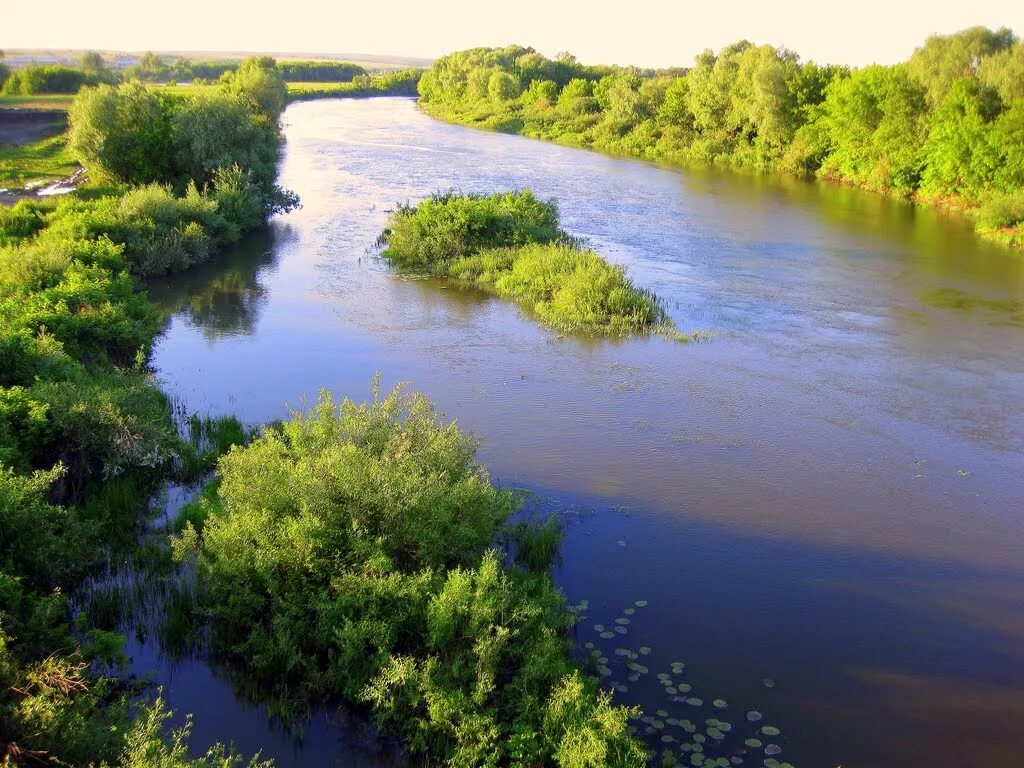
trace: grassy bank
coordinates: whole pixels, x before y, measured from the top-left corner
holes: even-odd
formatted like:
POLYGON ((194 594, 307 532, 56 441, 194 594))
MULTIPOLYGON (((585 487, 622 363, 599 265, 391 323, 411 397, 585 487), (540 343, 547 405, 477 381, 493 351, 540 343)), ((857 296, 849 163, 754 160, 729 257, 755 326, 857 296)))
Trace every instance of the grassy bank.
POLYGON ((383 257, 402 269, 450 279, 519 303, 547 326, 560 331, 615 336, 659 332, 681 339, 654 295, 633 285, 620 267, 608 263, 600 255, 575 243, 559 228, 557 207, 554 201, 542 202, 528 191, 484 196, 436 195, 415 206, 400 206, 392 215, 380 239, 383 257))
POLYGON ((568 54, 553 60, 520 46, 462 51, 440 58, 420 80, 420 104, 428 114, 453 122, 680 165, 712 164, 809 176, 930 204, 953 205, 974 215, 981 235, 1019 245, 1024 224, 1017 200, 1024 186, 1024 95, 1019 74, 1024 62, 1024 45, 1007 29, 993 31, 978 27, 954 35, 930 37, 905 64, 854 69, 801 62, 794 51, 741 41, 714 53, 706 50, 689 69, 646 70, 582 65, 568 54))
POLYGON ((80 166, 68 149, 66 134, 19 145, 0 144, 0 188, 13 189, 21 189, 27 185, 45 183, 68 177, 80 166))

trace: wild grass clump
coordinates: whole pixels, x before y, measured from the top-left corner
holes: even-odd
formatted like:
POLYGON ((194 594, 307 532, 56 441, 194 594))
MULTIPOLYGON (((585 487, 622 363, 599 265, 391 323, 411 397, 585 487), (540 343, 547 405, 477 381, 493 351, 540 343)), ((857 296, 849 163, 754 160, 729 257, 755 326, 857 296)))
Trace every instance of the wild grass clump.
POLYGON ((386 247, 381 255, 401 267, 467 283, 498 296, 518 302, 533 312, 544 324, 559 331, 593 333, 618 336, 655 331, 672 331, 672 325, 654 294, 633 285, 622 268, 608 263, 598 253, 582 247, 559 228, 555 201, 541 202, 528 191, 484 196, 437 195, 416 206, 402 206, 392 216, 379 241, 386 247))
POLYGON ((564 529, 556 515, 552 514, 545 522, 539 523, 529 520, 520 521, 511 530, 515 562, 530 571, 537 572, 546 572, 554 565, 564 536, 564 529))
POLYGON ((325 392, 317 405, 224 456, 218 465, 219 487, 203 501, 201 534, 186 520, 174 550, 197 561, 197 600, 209 622, 214 646, 253 685, 291 704, 340 699, 368 706, 381 724, 402 738, 412 753, 437 765, 486 765, 643 766, 645 749, 628 734, 628 710, 616 707, 582 676, 570 657, 572 617, 559 590, 541 569, 560 535, 549 524, 536 534, 519 533, 532 570, 509 566, 492 544, 518 505, 518 495, 494 486, 475 458, 476 440, 440 418, 426 397, 397 388, 368 402, 338 401, 325 392))

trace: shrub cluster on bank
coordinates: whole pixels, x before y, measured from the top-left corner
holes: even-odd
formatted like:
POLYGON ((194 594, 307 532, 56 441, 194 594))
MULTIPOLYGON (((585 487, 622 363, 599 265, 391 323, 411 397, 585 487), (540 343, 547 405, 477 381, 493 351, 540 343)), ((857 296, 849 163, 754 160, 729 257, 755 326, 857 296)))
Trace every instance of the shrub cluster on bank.
POLYGON ((888 193, 981 211, 978 229, 1019 245, 1024 241, 1018 196, 1024 186, 1024 44, 1007 29, 992 31, 978 26, 953 35, 930 37, 905 64, 854 69, 801 62, 794 51, 742 41, 715 53, 705 50, 688 69, 653 70, 584 66, 566 54, 553 61, 528 48, 472 49, 439 58, 420 81, 421 104, 429 113, 449 120, 624 154, 683 163, 709 163, 811 175, 888 193))
POLYGON ((440 418, 426 398, 397 388, 366 403, 336 401, 325 392, 317 405, 220 459, 217 490, 187 512, 176 552, 197 560, 199 601, 209 620, 215 647, 266 694, 293 703, 345 700, 369 707, 381 725, 399 735, 411 753, 433 765, 484 766, 641 766, 647 763, 645 748, 629 734, 629 710, 616 706, 580 671, 570 657, 572 616, 548 573, 558 530, 505 525, 520 503, 512 491, 495 487, 475 459, 476 441, 440 418), (516 532, 525 549, 519 568, 495 544, 503 530, 516 532))
POLYGON ((234 766, 236 759, 218 748, 197 762, 187 759, 181 736, 168 740, 161 730, 164 714, 141 699, 136 685, 110 674, 120 660, 123 638, 84 612, 73 619, 68 595, 104 563, 134 557, 139 517, 159 480, 172 472, 194 474, 210 464, 212 454, 240 437, 229 425, 199 429, 212 437, 186 442, 174 430, 169 403, 144 370, 149 348, 164 319, 139 289, 138 277, 189 268, 264 221, 269 212, 293 205, 295 198, 273 186, 278 144, 276 117, 261 111, 261 77, 254 77, 221 100, 200 103, 155 101, 132 85, 83 91, 72 110, 73 146, 92 177, 112 183, 57 201, 26 201, 0 211, 0 532, 0 742, 6 762, 54 765, 234 766), (224 144, 235 136, 261 137, 261 147, 224 144))
POLYGON ((401 268, 452 279, 524 305, 545 324, 560 331, 623 335, 656 331, 675 332, 654 294, 634 286, 621 268, 608 263, 600 255, 577 244, 560 229, 555 201, 540 201, 529 191, 485 196, 445 194, 436 195, 415 206, 399 206, 392 215, 380 239, 384 257, 401 268))

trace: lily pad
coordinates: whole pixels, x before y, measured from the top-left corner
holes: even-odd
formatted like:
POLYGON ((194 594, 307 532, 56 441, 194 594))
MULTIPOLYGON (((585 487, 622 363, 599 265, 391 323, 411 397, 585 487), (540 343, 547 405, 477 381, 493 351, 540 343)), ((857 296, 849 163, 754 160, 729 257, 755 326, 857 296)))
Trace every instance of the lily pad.
POLYGON ((643 646, 638 649, 640 654, 643 655, 648 655, 652 652, 650 647, 643 646))
POLYGON ((665 688, 665 692, 670 695, 675 695, 678 693, 678 689, 676 687, 672 686, 666 686, 665 688))
POLYGON ((659 717, 663 717, 663 718, 668 716, 668 712, 667 711, 663 709, 658 709, 660 710, 656 710, 655 714, 659 717))
POLYGON ((638 600, 633 604, 637 607, 645 607, 648 603, 648 601, 644 600, 638 600))
POLYGON ((600 632, 598 633, 605 631, 605 626, 602 624, 595 624, 593 627, 595 631, 600 632))
POLYGON ((746 717, 749 722, 757 722, 763 719, 762 713, 753 710, 747 712, 746 717))
POLYGON ((617 633, 621 635, 626 635, 627 633, 627 629, 623 626, 616 626, 614 629, 615 633, 617 633))
POLYGON ((744 744, 751 749, 757 749, 762 746, 762 742, 755 738, 749 738, 744 741, 744 744))
POLYGON ((714 707, 719 709, 723 709, 727 708, 728 704, 725 700, 718 698, 720 699, 715 699, 712 703, 714 707))
POLYGON ((773 743, 766 745, 765 750, 764 749, 766 755, 771 756, 777 755, 782 753, 782 748, 776 744, 773 743))
POLYGON ((697 697, 687 699, 687 703, 692 706, 697 707, 703 706, 703 700, 697 697))
POLYGON ((636 610, 635 608, 630 607, 624 609, 623 612, 626 616, 635 614, 636 610))
POLYGON ((776 683, 774 679, 768 678, 763 678, 761 682, 764 687, 770 689, 775 687, 776 683))
POLYGON ((767 736, 775 736, 779 735, 781 731, 777 727, 766 725, 761 728, 762 733, 767 736))
POLYGON ((599 636, 603 639, 609 639, 613 637, 614 637, 614 633, 610 631, 602 631, 599 636))
POLYGON ((615 619, 615 623, 621 625, 628 625, 631 621, 627 618, 621 617, 615 619))

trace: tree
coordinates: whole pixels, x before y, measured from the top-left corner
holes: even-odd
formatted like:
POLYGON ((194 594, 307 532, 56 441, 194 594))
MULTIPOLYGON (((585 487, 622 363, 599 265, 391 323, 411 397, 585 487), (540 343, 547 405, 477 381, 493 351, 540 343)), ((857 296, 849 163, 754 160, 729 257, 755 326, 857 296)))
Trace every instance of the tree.
POLYGON ((931 115, 928 139, 923 148, 925 166, 922 178, 922 189, 935 194, 954 194, 973 197, 991 184, 994 172, 1000 164, 1001 158, 990 140, 992 124, 1003 108, 996 91, 972 79, 955 82, 945 99, 931 115))
POLYGON ((978 66, 978 77, 983 83, 996 89, 1004 103, 1008 103, 1024 99, 1024 42, 1017 41, 1012 47, 982 59, 978 66))
POLYGON ((198 93, 178 106, 171 118, 171 129, 175 172, 179 182, 193 180, 201 187, 213 182, 218 169, 230 168, 236 165, 252 174, 253 183, 267 196, 274 188, 279 142, 276 125, 257 113, 250 100, 238 94, 214 91, 198 93))
POLYGON ((86 76, 93 79, 97 82, 107 82, 111 77, 111 72, 101 54, 95 51, 88 51, 80 57, 79 67, 86 76))
POLYGON ((488 85, 488 94, 492 100, 499 103, 508 101, 517 97, 520 89, 519 83, 514 76, 506 72, 496 71, 491 75, 488 85))
POLYGON ((973 77, 977 74, 981 61, 986 57, 1008 48, 1014 43, 1014 36, 1011 30, 1004 28, 994 31, 984 27, 977 26, 949 35, 934 35, 928 38, 923 46, 915 51, 907 65, 907 72, 924 84, 927 90, 928 99, 931 104, 938 104, 943 100, 956 80, 973 77))
POLYGON ((170 131, 166 111, 160 98, 140 83, 134 82, 115 87, 108 85, 83 89, 76 98, 69 111, 70 132, 69 145, 71 152, 95 178, 130 183, 143 183, 169 180, 171 170, 170 131))
POLYGON ((226 86, 229 92, 248 98, 264 116, 276 124, 285 107, 287 99, 287 85, 281 77, 274 59, 267 56, 246 58, 238 68, 226 78, 226 86))

